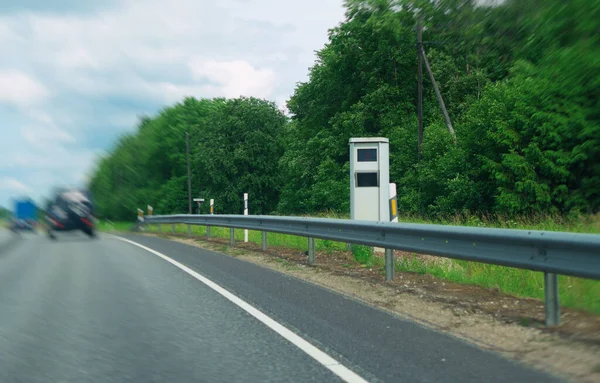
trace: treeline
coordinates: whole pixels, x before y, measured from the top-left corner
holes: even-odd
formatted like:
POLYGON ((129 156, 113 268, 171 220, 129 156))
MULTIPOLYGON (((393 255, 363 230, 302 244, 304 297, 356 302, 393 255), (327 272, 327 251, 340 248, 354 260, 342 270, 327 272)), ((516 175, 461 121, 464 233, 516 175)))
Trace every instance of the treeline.
POLYGON ((274 103, 253 98, 198 100, 188 97, 184 102, 165 109, 156 118, 144 118, 140 122, 135 133, 122 136, 114 150, 100 162, 91 183, 90 188, 100 216, 116 219, 129 219, 135 216, 137 207, 145 209, 149 203, 155 210, 156 214, 188 213, 187 159, 186 154, 186 133, 189 134, 192 189, 194 198, 215 198, 215 210, 220 213, 240 213, 242 196, 245 191, 252 194, 251 214, 266 213, 276 209, 282 179, 278 167, 278 160, 284 152, 283 134, 286 124, 286 118, 274 103))
POLYGON ((0 207, 0 219, 7 219, 11 217, 12 216, 12 212, 8 209, 1 206, 0 207))
POLYGON ((390 179, 398 185, 399 208, 404 212, 430 216, 460 213, 506 215, 592 213, 600 211, 600 45, 600 0, 508 0, 497 6, 478 6, 470 0, 347 0, 346 21, 329 32, 329 42, 319 53, 307 82, 299 84, 287 105, 292 117, 288 119, 270 102, 253 98, 200 100, 189 99, 141 121, 135 134, 122 137, 114 150, 100 163, 90 186, 102 215, 117 219, 133 217, 136 208, 151 203, 159 213, 187 212, 187 187, 185 149, 185 132, 190 132, 192 159, 192 191, 204 198, 216 198, 217 212, 240 213, 242 193, 251 193, 251 213, 309 214, 326 211, 348 212, 349 204, 348 138, 362 136, 382 136, 390 138, 390 179), (428 75, 424 75, 424 137, 421 160, 417 152, 417 71, 416 26, 419 19, 423 28, 423 45, 456 131, 456 144, 448 132, 428 75))

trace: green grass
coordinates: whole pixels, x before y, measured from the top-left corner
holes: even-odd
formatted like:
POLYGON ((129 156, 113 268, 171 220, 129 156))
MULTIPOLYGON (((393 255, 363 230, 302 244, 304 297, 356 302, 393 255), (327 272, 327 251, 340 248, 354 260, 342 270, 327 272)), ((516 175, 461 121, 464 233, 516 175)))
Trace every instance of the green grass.
POLYGON ((366 266, 370 268, 373 264, 373 248, 367 246, 359 245, 352 245, 351 250, 354 257, 357 262, 366 266))
POLYGON ((134 225, 133 223, 129 222, 109 222, 105 220, 99 220, 97 224, 97 226, 98 230, 103 231, 129 231, 134 225))
POLYGON ((374 256, 374 248, 362 245, 351 245, 351 251, 355 260, 365 268, 374 268, 379 270, 383 274, 385 274, 385 270, 384 268, 385 262, 384 258, 374 256))
MULTIPOLYGON (((543 273, 489 264, 458 260, 452 260, 445 264, 434 264, 430 262, 426 262, 417 256, 396 260, 395 270, 406 272, 414 272, 422 274, 429 274, 450 281, 465 284, 477 285, 488 288, 496 288, 503 292, 520 297, 528 297, 540 299, 544 299, 544 281, 543 273)), ((600 315, 600 281, 566 276, 558 276, 560 304, 563 306, 580 309, 600 315)))
POLYGON ((480 227, 531 230, 554 231, 586 233, 600 233, 600 214, 592 215, 553 216, 547 215, 535 215, 514 217, 504 216, 457 214, 450 217, 442 217, 435 219, 428 219, 413 215, 404 215, 399 217, 399 222, 408 223, 436 224, 445 225, 480 227))
MULTIPOLYGON (((544 298, 544 290, 543 273, 475 262, 452 260, 445 262, 427 262, 417 256, 396 259, 395 269, 400 272, 412 272, 431 275, 453 282, 483 286, 487 288, 496 288, 503 292, 520 297, 544 298)), ((400 222, 426 223, 519 229, 580 232, 587 233, 600 233, 600 215, 575 218, 562 218, 538 216, 513 219, 458 216, 437 220, 426 220, 412 216, 401 217, 400 222)), ((562 306, 580 309, 600 315, 600 281, 564 276, 559 276, 559 284, 560 302, 562 306)), ((267 233, 269 247, 282 247, 296 250, 307 251, 308 238, 276 233, 267 233)), ((373 255, 372 247, 352 245, 352 253, 356 261, 364 267, 383 269, 385 259, 373 255)), ((346 243, 316 239, 315 244, 316 251, 331 254, 336 250, 346 251, 346 243)), ((229 239, 229 228, 211 227, 211 237, 229 239)), ((261 245, 261 232, 249 230, 249 242, 261 245)), ((206 226, 192 226, 192 235, 206 237, 206 226)), ((243 241, 244 233, 243 229, 235 229, 235 238, 238 243, 243 241)), ((175 232, 181 234, 187 233, 187 225, 175 225, 175 232)), ((128 229, 133 225, 129 223, 115 223, 114 228, 128 229)), ((162 225, 162 233, 171 233, 171 225, 162 225)), ((151 230, 156 232, 156 225, 150 225, 151 230)))
MULTIPOLYGON (((306 237, 302 237, 285 234, 275 233, 267 233, 267 242, 269 247, 283 247, 291 249, 306 251, 308 247, 308 241, 306 237)), ((335 250, 345 250, 347 244, 328 240, 315 239, 315 250, 326 252, 330 254, 335 250)), ((230 239, 230 228, 217 227, 211 226, 210 233, 211 237, 225 239, 230 239)), ((248 242, 260 245, 262 241, 262 235, 261 231, 248 230, 248 242)), ((192 236, 206 237, 206 226, 197 226, 191 226, 192 236)), ((244 229, 235 229, 234 233, 235 237, 236 243, 243 242, 244 238, 244 229)), ((175 233, 180 234, 187 234, 187 225, 183 224, 174 225, 175 233)), ((171 233, 171 225, 163 224, 162 229, 162 233, 171 233)), ((156 225, 148 226, 152 232, 157 232, 156 225)))

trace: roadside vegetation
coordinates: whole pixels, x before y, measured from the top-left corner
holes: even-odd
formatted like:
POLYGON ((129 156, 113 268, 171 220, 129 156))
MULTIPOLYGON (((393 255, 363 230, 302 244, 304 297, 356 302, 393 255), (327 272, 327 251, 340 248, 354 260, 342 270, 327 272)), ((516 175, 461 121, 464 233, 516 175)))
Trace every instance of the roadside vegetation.
MULTIPOLYGON (((504 293, 520 297, 543 299, 544 295, 543 273, 494 265, 413 254, 402 253, 396 255, 395 268, 398 272, 428 274, 449 281, 465 284, 469 284, 496 289, 504 293)), ((483 222, 477 219, 464 220, 458 217, 448 221, 427 221, 406 217, 400 222, 447 224, 523 229, 566 231, 588 233, 600 233, 600 215, 584 220, 578 220, 570 224, 566 222, 557 222, 548 217, 533 224, 524 220, 509 224, 492 220, 483 222)), ((562 306, 578 309, 600 315, 600 281, 564 276, 559 276, 559 284, 560 302, 562 306)), ((352 245, 350 249, 356 262, 364 267, 379 269, 384 275, 384 257, 376 254, 370 246, 352 245)), ((277 233, 268 233, 267 238, 269 247, 291 249, 303 252, 307 250, 307 238, 277 233)), ((317 258, 330 256, 336 251, 347 251, 347 244, 339 242, 315 239, 315 249, 318 254, 317 258)), ((127 231, 133 226, 131 222, 117 222, 112 224, 100 223, 99 229, 114 231, 127 231)), ((211 238, 229 239, 230 232, 228 228, 211 227, 211 238)), ((260 231, 248 230, 248 241, 260 246, 262 238, 260 231)), ((206 226, 191 226, 192 236, 206 238, 206 226)), ((235 229, 236 244, 244 241, 244 229, 235 229)), ((174 225, 176 235, 187 234, 187 225, 174 225)), ((161 233, 168 234, 172 232, 171 225, 162 225, 161 233)), ((157 225, 147 226, 150 232, 157 233, 157 225)))
MULTIPOLYGON (((250 214, 313 215, 326 210, 345 215, 349 209, 348 138, 379 135, 390 139, 390 180, 398 185, 398 210, 424 220, 451 220, 454 216, 500 217, 506 222, 526 221, 531 217, 569 217, 600 212, 600 98, 597 91, 600 87, 600 34, 596 33, 600 11, 600 0, 506 0, 495 6, 481 6, 476 0, 346 0, 346 19, 329 31, 329 42, 318 52, 307 81, 298 83, 284 114, 273 101, 250 98, 187 99, 142 118, 133 132, 123 135, 106 157, 99 161, 90 183, 100 216, 113 220, 134 220, 138 208, 154 207, 154 214, 188 213, 186 136, 189 132, 193 196, 215 200, 215 213, 241 213, 243 193, 250 194, 250 214), (429 76, 423 76, 423 112, 424 140, 418 157, 416 25, 422 20, 424 48, 456 132, 456 144, 446 127, 429 76)), ((205 202, 201 212, 209 211, 205 202)))
MULTIPOLYGON (((186 136, 189 132, 192 196, 215 200, 216 214, 241 214, 243 193, 250 193, 249 214, 349 217, 348 138, 366 136, 382 136, 390 139, 390 180, 397 185, 400 222, 600 233, 600 79, 600 34, 596 33, 600 16, 600 0, 506 0, 490 7, 473 0, 345 0, 346 18, 329 31, 329 42, 318 52, 307 81, 298 83, 284 113, 274 102, 250 97, 199 99, 189 97, 152 115, 141 118, 134 132, 123 135, 106 157, 99 161, 89 184, 101 219, 134 222, 138 208, 154 207, 154 214, 188 213, 186 136), (418 146, 416 27, 420 19, 423 30, 424 50, 447 107, 456 135, 455 143, 441 115, 431 79, 425 74, 423 82, 423 114, 424 138, 419 157, 418 146)), ((426 273, 457 282, 477 284, 520 296, 543 297, 542 278, 539 273, 460 261, 438 263, 409 254, 398 259, 397 266, 401 271, 426 273)), ((600 313, 599 282, 560 277, 561 304, 600 313)), ((269 233, 269 245, 306 250, 306 239, 269 233)), ((366 266, 380 267, 380 258, 355 247, 355 259, 366 266)), ((318 252, 346 251, 345 244, 316 240, 318 252)), ((212 236, 228 238, 229 231, 214 228, 212 236)), ((260 235, 251 232, 250 241, 260 243, 260 235)), ((194 227, 194 235, 204 235, 202 227, 194 227)), ((209 212, 206 202, 199 213, 209 212)))
POLYGON ((116 222, 105 220, 99 220, 97 224, 98 230, 108 232, 114 231, 117 232, 125 232, 131 230, 135 224, 131 222, 122 221, 116 222))

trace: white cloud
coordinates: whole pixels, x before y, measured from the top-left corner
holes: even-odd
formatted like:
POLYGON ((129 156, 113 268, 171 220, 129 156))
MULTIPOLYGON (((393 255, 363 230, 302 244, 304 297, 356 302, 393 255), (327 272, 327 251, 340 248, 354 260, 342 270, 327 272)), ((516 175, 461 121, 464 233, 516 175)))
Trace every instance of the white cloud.
POLYGON ((121 128, 130 129, 136 126, 138 119, 139 113, 133 112, 129 112, 127 113, 122 113, 112 114, 106 118, 107 124, 121 128))
POLYGON ((68 149, 61 145, 57 145, 49 150, 43 150, 49 148, 44 148, 40 150, 33 150, 23 151, 15 150, 10 153, 11 160, 3 163, 3 168, 9 168, 27 171, 49 171, 63 174, 68 178, 73 178, 75 173, 80 173, 89 166, 91 166, 97 154, 98 150, 80 149, 68 149))
POLYGON ((24 15, 20 21, 30 26, 36 59, 56 68, 56 81, 73 92, 110 95, 119 92, 134 94, 142 92, 160 102, 171 101, 171 97, 164 97, 158 92, 148 92, 148 88, 161 87, 170 94, 183 94, 201 97, 213 97, 212 91, 222 95, 257 92, 256 96, 275 99, 288 98, 298 80, 303 80, 317 50, 327 41, 327 29, 334 26, 343 14, 340 0, 321 1, 313 0, 300 3, 259 0, 245 1, 227 0, 216 2, 189 0, 149 0, 142 2, 123 2, 120 8, 78 16, 42 15, 24 15), (179 71, 180 77, 195 66, 194 74, 203 69, 220 78, 215 86, 203 87, 193 81, 203 77, 187 77, 188 84, 160 77, 166 66, 179 71), (259 80, 269 81, 272 85, 276 80, 285 86, 267 88, 256 85, 259 80), (198 57, 206 58, 204 68, 198 68, 198 57), (223 79, 227 74, 235 76, 235 82, 223 79), (287 72, 284 78, 276 72, 287 72), (280 68, 271 68, 275 62, 280 68), (144 76, 142 72, 155 72, 144 76))
MULTIPOLYGON (((80 182, 101 150, 123 130, 134 128, 138 116, 157 112, 162 106, 179 101, 184 97, 255 96, 276 101, 282 109, 298 81, 305 81, 315 53, 327 42, 327 30, 343 19, 342 0, 307 0, 300 2, 269 0, 111 0, 110 5, 100 1, 92 8, 82 5, 67 14, 64 9, 74 9, 70 0, 61 3, 31 0, 31 4, 43 5, 43 11, 32 5, 17 12, 0 13, 0 142, 0 177, 11 177, 41 195, 57 182, 80 182)), ((0 205, 10 197, 10 192, 0 190, 0 205)))
POLYGON ((0 41, 6 44, 7 43, 12 43, 20 41, 24 40, 16 33, 15 33, 11 26, 7 24, 0 24, 0 41))
POLYGON ((99 69, 99 64, 93 57, 91 52, 82 47, 76 46, 72 47, 62 48, 57 56, 53 57, 54 63, 56 65, 67 70, 72 69, 88 68, 95 69, 99 69))
POLYGON ((18 180, 14 178, 10 177, 0 177, 0 189, 5 190, 12 191, 20 193, 27 193, 31 192, 31 189, 18 180))
POLYGON ((25 114, 34 121, 46 124, 50 124, 53 123, 53 118, 47 113, 41 110, 32 108, 28 108, 24 110, 25 114))
POLYGON ((70 134, 63 130, 55 127, 49 126, 41 127, 43 126, 25 126, 21 128, 21 134, 32 147, 38 149, 52 152, 55 147, 64 143, 72 143, 76 141, 70 134))
POLYGON ((195 58, 188 64, 195 79, 209 79, 217 85, 206 87, 222 96, 232 98, 240 96, 247 96, 268 97, 272 95, 274 89, 275 79, 275 73, 270 69, 256 69, 246 61, 240 60, 219 62, 215 60, 206 60, 195 58))
POLYGON ((147 95, 153 95, 154 98, 159 100, 164 103, 169 104, 179 101, 186 97, 196 97, 207 94, 205 86, 185 85, 180 85, 167 82, 160 82, 158 83, 144 83, 144 87, 147 95))
POLYGON ((48 92, 44 86, 30 76, 18 70, 12 69, 10 70, 0 71, 0 103, 4 102, 19 105, 28 105, 36 103, 44 99, 48 94, 48 92))
MULTIPOLYGON (((86 173, 91 168, 101 151, 80 149, 73 151, 60 148, 51 153, 23 152, 12 153, 12 163, 7 165, 12 166, 12 169, 18 169, 14 176, 0 178, 0 205, 8 206, 10 198, 22 195, 28 196, 38 202, 49 196, 52 189, 57 186, 83 186, 87 180, 86 173)), ((0 168, 0 174, 4 171, 0 168)))

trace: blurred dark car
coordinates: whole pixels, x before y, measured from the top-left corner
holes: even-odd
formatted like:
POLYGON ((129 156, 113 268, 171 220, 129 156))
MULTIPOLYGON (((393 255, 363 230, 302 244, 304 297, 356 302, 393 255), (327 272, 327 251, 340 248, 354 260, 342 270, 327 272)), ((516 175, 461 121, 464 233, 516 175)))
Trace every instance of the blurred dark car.
POLYGON ((11 230, 16 232, 17 231, 35 231, 35 222, 33 222, 29 220, 17 219, 13 219, 11 225, 11 230))
POLYGON ((81 190, 74 189, 70 190, 65 190, 58 193, 55 198, 47 209, 48 234, 50 238, 55 239, 55 232, 82 231, 90 237, 96 237, 95 226, 94 207, 89 194, 81 190))

